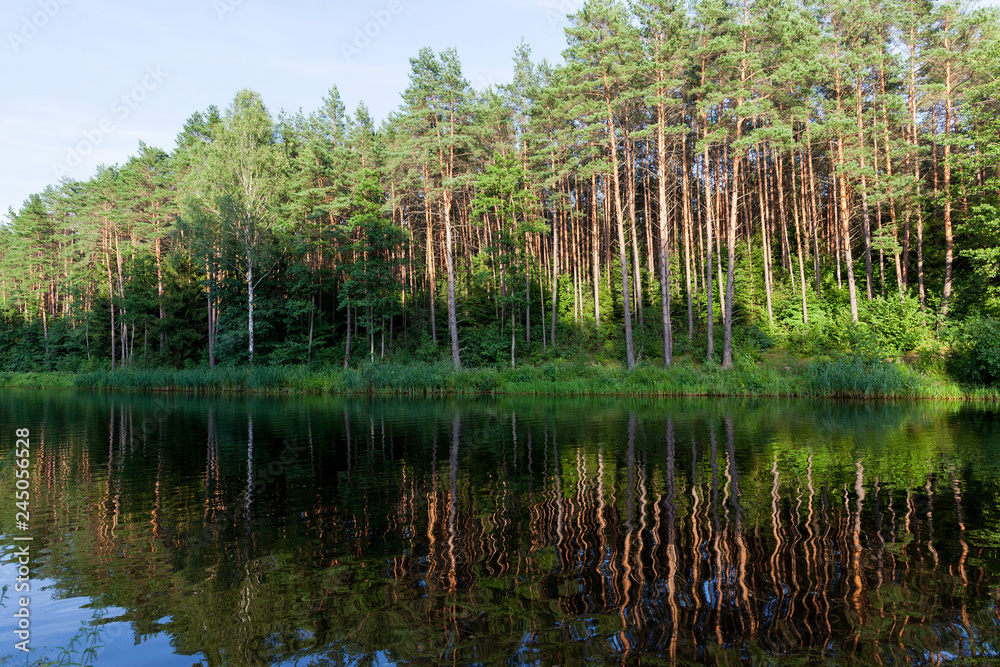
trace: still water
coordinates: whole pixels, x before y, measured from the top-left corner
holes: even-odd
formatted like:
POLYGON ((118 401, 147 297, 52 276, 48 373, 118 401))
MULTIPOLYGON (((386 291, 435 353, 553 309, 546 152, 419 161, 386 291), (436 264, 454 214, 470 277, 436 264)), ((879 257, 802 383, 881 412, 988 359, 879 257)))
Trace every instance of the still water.
POLYGON ((992 407, 933 402, 872 404, 794 401, 513 399, 441 401, 316 398, 211 398, 1 390, 0 399, 0 504, 0 584, 8 584, 0 619, 0 664, 26 664, 13 632, 17 536, 12 465, 15 428, 31 432, 31 649, 27 664, 174 665, 605 664, 883 664, 995 663, 1000 654, 1000 416, 992 407))

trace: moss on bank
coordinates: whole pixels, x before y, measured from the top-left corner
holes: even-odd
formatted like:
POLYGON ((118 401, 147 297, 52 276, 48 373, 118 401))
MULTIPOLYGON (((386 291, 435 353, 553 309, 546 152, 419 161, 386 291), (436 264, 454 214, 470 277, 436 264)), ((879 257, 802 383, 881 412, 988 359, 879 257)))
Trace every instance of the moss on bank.
POLYGON ((165 369, 130 369, 73 374, 61 373, 0 374, 1 386, 205 393, 227 392, 264 394, 299 393, 425 395, 465 395, 488 394, 582 396, 603 395, 640 396, 778 396, 790 397, 998 399, 1000 392, 991 388, 963 388, 948 379, 920 373, 906 365, 856 355, 796 362, 746 361, 729 370, 680 359, 670 370, 643 364, 630 372, 619 365, 560 362, 514 368, 455 369, 444 363, 375 363, 347 369, 269 366, 179 370, 165 369))

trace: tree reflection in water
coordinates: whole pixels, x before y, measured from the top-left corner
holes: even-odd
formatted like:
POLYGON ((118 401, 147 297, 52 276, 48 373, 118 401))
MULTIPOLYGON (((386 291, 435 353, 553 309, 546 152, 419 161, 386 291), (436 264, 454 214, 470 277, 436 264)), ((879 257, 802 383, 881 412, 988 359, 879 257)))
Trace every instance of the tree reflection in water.
POLYGON ((931 664, 964 656, 997 657, 1000 646, 1000 444, 993 433, 996 414, 985 408, 934 403, 869 405, 808 402, 529 400, 440 402, 315 399, 217 399, 23 394, 0 417, 4 428, 28 423, 38 435, 33 495, 38 576, 51 578, 65 595, 84 595, 121 610, 138 640, 165 632, 178 654, 199 656, 209 664, 353 664, 400 662, 467 664, 567 664, 594 661, 796 664, 800 663, 931 664))

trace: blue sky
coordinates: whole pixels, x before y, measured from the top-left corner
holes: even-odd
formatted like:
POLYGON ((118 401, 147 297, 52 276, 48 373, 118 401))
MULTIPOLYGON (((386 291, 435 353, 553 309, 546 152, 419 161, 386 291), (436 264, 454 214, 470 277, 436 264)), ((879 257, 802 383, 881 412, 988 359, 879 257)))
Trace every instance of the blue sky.
POLYGON ((315 110, 332 85, 337 85, 350 111, 363 99, 378 120, 397 107, 408 81, 409 61, 424 45, 438 51, 451 46, 457 47, 467 80, 477 89, 510 80, 512 54, 523 37, 532 48, 534 57, 560 62, 567 15, 582 7, 582 0, 366 0, 294 0, 284 3, 268 0, 145 0, 138 2, 101 0, 5 0, 0 28, 0 220, 10 206, 18 211, 26 197, 65 176, 86 181, 100 164, 120 164, 136 151, 140 140, 170 151, 187 117, 214 104, 224 110, 238 90, 249 87, 260 92, 272 113, 315 110))
POLYGON ((5 0, 0 29, 0 216, 65 175, 82 181, 92 176, 98 164, 120 164, 136 151, 140 140, 169 151, 188 116, 213 104, 223 110, 242 87, 258 90, 272 113, 315 110, 334 84, 351 112, 362 99, 378 120, 397 107, 408 81, 409 61, 425 45, 437 51, 454 45, 458 50, 466 77, 476 89, 510 80, 513 52, 523 37, 532 47, 533 57, 558 62, 564 45, 565 14, 582 6, 582 0, 475 0, 463 2, 425 0, 299 1, 280 3, 270 0, 149 0, 138 2, 88 0, 5 0))

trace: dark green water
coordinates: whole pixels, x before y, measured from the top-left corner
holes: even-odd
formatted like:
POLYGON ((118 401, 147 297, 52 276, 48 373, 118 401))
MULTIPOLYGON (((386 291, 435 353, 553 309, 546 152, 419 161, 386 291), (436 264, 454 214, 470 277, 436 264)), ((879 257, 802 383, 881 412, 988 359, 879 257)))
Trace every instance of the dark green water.
MULTIPOLYGON (((158 397, 3 390, 0 396, 0 514, 1 582, 12 586, 17 567, 12 454, 15 428, 31 429, 31 665, 46 659, 102 665, 604 664, 940 664, 1000 664, 1000 415, 991 408, 945 403, 865 404, 791 401, 657 400, 486 400, 446 401, 158 397)), ((8 591, 0 619, 0 652, 8 664, 25 664, 13 633, 14 591, 8 591)))

